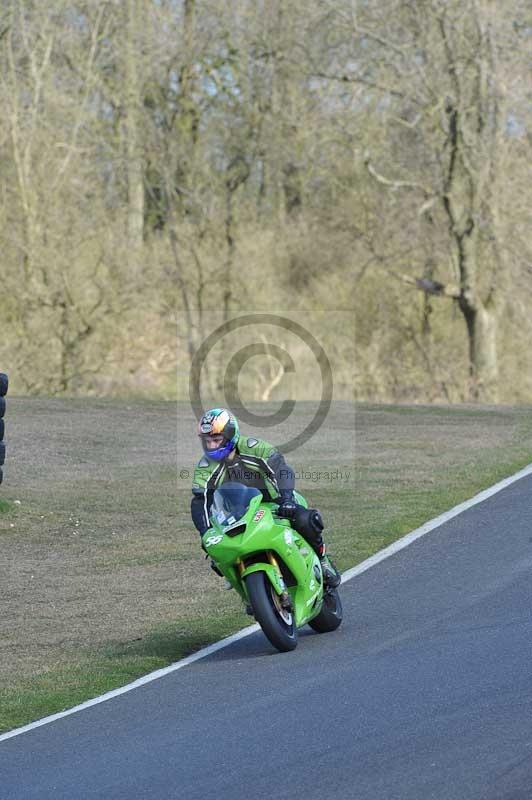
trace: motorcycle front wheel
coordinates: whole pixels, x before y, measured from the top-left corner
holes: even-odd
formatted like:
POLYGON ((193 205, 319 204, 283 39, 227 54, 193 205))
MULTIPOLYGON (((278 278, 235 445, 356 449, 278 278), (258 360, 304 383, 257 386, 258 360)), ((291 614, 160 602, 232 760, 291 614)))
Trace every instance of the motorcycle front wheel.
POLYGON ((282 652, 292 651, 297 645, 297 632, 294 617, 292 612, 282 607, 279 598, 267 576, 263 571, 252 573, 245 578, 249 599, 256 619, 272 645, 282 652))

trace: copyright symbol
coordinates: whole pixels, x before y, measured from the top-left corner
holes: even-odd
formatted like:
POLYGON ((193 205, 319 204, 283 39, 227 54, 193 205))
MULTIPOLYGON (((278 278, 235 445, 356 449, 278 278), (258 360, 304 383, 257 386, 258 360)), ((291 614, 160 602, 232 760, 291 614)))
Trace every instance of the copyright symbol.
MULTIPOLYGON (((196 417, 199 421, 203 413, 203 407, 200 390, 202 369, 211 350, 224 336, 245 327, 267 324, 290 332, 302 341, 312 352, 321 373, 321 396, 318 408, 313 418, 303 431, 288 441, 277 445, 283 453, 288 453, 298 448, 312 437, 325 421, 331 405, 333 390, 333 381, 331 365, 323 348, 312 334, 300 324, 288 318, 272 314, 250 314, 226 321, 212 332, 203 342, 192 358, 189 386, 190 401, 196 417)), ((295 372, 295 364, 289 353, 276 345, 262 342, 248 345, 242 348, 232 356, 225 370, 224 383, 225 404, 243 421, 257 428, 272 427, 285 421, 294 411, 295 401, 285 400, 278 411, 267 417, 250 412, 241 401, 238 391, 238 377, 244 365, 253 357, 261 354, 275 357, 283 367, 284 373, 295 372)))
POLYGON ((180 472, 180 478, 183 479, 187 479, 190 477, 190 473, 189 470, 185 469, 181 469, 180 472))

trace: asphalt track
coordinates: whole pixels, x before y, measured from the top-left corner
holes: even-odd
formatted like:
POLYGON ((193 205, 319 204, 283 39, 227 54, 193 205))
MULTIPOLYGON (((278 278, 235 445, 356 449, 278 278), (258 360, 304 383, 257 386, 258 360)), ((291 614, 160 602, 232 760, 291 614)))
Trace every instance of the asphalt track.
POLYGON ((531 800, 532 788, 532 480, 528 476, 463 513, 341 587, 346 619, 338 632, 322 635, 302 631, 296 652, 278 655, 259 631, 213 655, 133 691, 0 743, 0 800, 75 800, 82 798, 109 800, 217 800, 249 798, 322 800, 326 796, 345 800, 531 800))

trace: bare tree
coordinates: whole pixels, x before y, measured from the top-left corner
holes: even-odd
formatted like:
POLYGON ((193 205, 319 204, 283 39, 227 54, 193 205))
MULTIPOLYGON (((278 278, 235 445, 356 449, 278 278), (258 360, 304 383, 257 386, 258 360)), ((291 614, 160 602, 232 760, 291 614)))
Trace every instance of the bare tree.
MULTIPOLYGON (((466 324, 471 382, 470 397, 485 400, 496 400, 498 392, 497 332, 506 284, 507 264, 502 254, 499 210, 504 152, 508 145, 507 116, 500 63, 511 30, 501 10, 490 0, 477 0, 470 4, 434 1, 427 3, 407 1, 380 3, 378 8, 342 6, 337 12, 341 29, 352 34, 339 45, 328 67, 318 74, 336 83, 353 87, 359 102, 364 95, 379 98, 386 139, 362 155, 369 175, 389 192, 409 195, 403 210, 426 222, 422 237, 432 241, 439 263, 433 263, 414 284, 425 292, 454 298, 466 324), (454 286, 448 287, 448 266, 454 286), (447 248, 442 232, 447 229, 447 248)), ((417 260, 423 247, 418 246, 417 260)))
MULTIPOLYGON (((492 0, 383 0, 377 4, 337 0, 243 3, 231 0, 126 0, 122 2, 6 0, 0 13, 0 158, 0 239, 2 243, 2 357, 9 353, 22 390, 65 392, 130 390, 142 381, 146 390, 173 392, 175 366, 183 377, 206 334, 237 312, 286 306, 313 319, 327 319, 323 332, 343 387, 355 373, 361 396, 382 399, 525 399, 532 387, 528 339, 531 333, 532 259, 528 237, 530 196, 529 10, 524 0, 509 0, 504 10, 492 0), (356 315, 357 340, 348 346, 344 329, 325 312, 331 305, 356 315)), ((244 382, 254 398, 274 396, 284 376, 270 358, 244 382)), ((204 379, 214 395, 223 387, 223 352, 218 352, 204 379)))
POLYGON ((127 174, 128 205, 127 218, 127 239, 129 262, 133 272, 137 273, 140 267, 139 261, 142 249, 144 224, 144 141, 142 121, 143 95, 143 33, 145 22, 145 3, 141 0, 127 0, 124 4, 125 22, 125 68, 124 99, 125 159, 127 174))

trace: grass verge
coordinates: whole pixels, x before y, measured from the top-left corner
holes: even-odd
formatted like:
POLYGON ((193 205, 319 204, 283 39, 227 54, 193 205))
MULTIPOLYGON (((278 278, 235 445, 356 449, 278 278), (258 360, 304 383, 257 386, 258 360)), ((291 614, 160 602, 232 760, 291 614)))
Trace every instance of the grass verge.
POLYGON ((131 642, 110 644, 101 650, 82 654, 78 660, 58 669, 53 669, 38 675, 30 681, 19 682, 11 688, 0 689, 1 732, 15 728, 34 720, 72 707, 92 698, 124 685, 147 673, 160 669, 253 622, 250 618, 243 626, 241 613, 228 612, 221 617, 181 619, 178 628, 172 624, 160 625, 146 636, 131 642))

